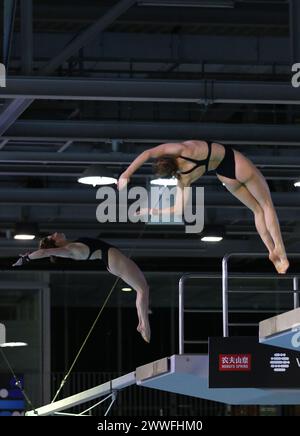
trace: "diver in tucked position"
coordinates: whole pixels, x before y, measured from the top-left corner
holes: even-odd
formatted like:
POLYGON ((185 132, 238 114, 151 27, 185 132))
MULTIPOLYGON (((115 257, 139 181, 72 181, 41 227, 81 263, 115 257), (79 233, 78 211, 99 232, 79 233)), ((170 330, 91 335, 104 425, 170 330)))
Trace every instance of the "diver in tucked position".
MULTIPOLYGON (((277 216, 266 180, 253 163, 238 151, 218 143, 199 140, 190 140, 179 143, 165 143, 142 152, 130 165, 120 177, 118 183, 118 188, 123 189, 127 184, 131 176, 147 161, 152 158, 156 159, 155 171, 158 176, 165 177, 176 177, 178 181, 178 187, 175 205, 169 211, 176 213, 181 210, 186 201, 182 194, 183 188, 188 186, 209 171, 214 171, 219 180, 224 184, 229 191, 253 212, 256 228, 269 253, 269 258, 273 263, 278 273, 285 274, 289 266, 277 216)), ((143 209, 141 213, 159 214, 165 211, 154 209, 143 209)))
POLYGON ((99 239, 87 238, 81 238, 74 241, 68 241, 63 233, 55 233, 40 240, 39 249, 36 251, 22 255, 13 266, 21 266, 33 260, 49 257, 55 257, 70 258, 76 260, 101 260, 105 265, 108 271, 114 275, 119 277, 137 292, 136 303, 137 313, 139 322, 137 330, 146 342, 150 342, 150 338, 151 334, 148 316, 149 296, 149 288, 145 278, 142 272, 134 262, 123 254, 115 247, 99 239))

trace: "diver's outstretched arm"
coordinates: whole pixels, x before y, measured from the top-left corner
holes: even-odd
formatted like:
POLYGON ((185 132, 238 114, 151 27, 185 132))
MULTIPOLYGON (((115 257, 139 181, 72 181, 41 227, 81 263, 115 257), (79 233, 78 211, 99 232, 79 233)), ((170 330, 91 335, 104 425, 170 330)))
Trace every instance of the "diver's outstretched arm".
POLYGON ((183 145, 180 143, 165 143, 144 151, 137 157, 121 175, 118 181, 118 190, 123 189, 128 183, 130 178, 144 163, 153 158, 156 159, 160 157, 167 156, 179 156, 183 149, 183 145))

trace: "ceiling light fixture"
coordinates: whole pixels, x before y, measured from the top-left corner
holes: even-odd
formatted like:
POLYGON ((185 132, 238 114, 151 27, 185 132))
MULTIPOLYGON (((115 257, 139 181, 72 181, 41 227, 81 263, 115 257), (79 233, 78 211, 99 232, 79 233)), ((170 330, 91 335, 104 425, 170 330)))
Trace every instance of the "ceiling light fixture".
POLYGON ((15 226, 14 239, 19 240, 31 240, 35 239, 36 236, 38 236, 39 232, 37 224, 28 222, 21 222, 16 224, 15 226))
POLYGON ((172 178, 158 178, 150 181, 151 186, 152 185, 163 186, 176 186, 178 182, 178 180, 174 177, 172 178))
POLYGON ((294 183, 295 188, 296 187, 300 187, 300 181, 298 181, 294 183))
POLYGON ((202 233, 201 234, 201 241, 206 242, 218 242, 222 241, 225 233, 224 228, 221 226, 205 226, 205 227, 202 233))
POLYGON ((94 164, 96 165, 92 165, 85 170, 80 178, 78 178, 78 182, 84 184, 93 185, 91 186, 108 185, 115 184, 117 183, 117 179, 115 178, 113 174, 108 168, 104 166, 99 164, 94 164))
POLYGON ((223 237, 222 236, 204 236, 200 239, 204 242, 221 242, 219 241, 223 240, 223 237))
POLYGON ((0 323, 0 347, 16 347, 25 346, 29 345, 27 343, 18 341, 19 342, 6 342, 6 329, 4 324, 0 323))

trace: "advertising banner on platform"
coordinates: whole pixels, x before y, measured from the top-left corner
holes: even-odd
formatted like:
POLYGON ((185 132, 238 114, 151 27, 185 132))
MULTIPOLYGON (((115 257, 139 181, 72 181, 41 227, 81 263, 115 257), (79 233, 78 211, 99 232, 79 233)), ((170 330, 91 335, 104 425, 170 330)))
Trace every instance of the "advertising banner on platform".
POLYGON ((239 387, 243 388, 247 387, 260 388, 300 388, 300 353, 291 350, 260 344, 257 337, 246 337, 234 336, 223 338, 217 337, 209 338, 209 388, 235 388, 239 387))

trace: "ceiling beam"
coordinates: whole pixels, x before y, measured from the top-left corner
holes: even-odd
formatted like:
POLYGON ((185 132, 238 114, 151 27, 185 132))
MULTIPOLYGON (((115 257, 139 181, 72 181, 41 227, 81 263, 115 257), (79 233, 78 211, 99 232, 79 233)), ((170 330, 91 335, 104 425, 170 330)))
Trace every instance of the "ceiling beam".
MULTIPOLYGON (((138 257, 155 258, 155 259, 165 257, 170 258, 197 257, 198 259, 202 256, 209 257, 219 257, 221 265, 221 259, 226 252, 258 252, 264 249, 259 240, 254 236, 249 240, 239 240, 225 239, 219 244, 212 244, 210 245, 199 240, 186 241, 184 240, 169 240, 153 238, 149 238, 138 241, 137 238, 106 238, 103 234, 103 238, 123 251, 134 258, 138 257)), ((37 248, 37 241, 26 241, 26 249, 22 243, 15 241, 13 245, 0 241, 0 254, 2 257, 13 256, 18 256, 21 250, 29 251, 37 248)), ((81 229, 72 234, 74 234, 74 239, 80 235, 81 229)), ((62 268, 60 264, 58 270, 62 268)), ((70 232, 66 233, 69 237, 70 232)), ((181 232, 184 233, 184 228, 181 232)), ((30 266, 34 268, 33 264, 30 266)))
POLYGON ((7 79, 6 88, 0 88, 0 97, 5 98, 48 99, 62 100, 125 101, 176 102, 182 102, 205 103, 209 104, 218 103, 293 104, 300 105, 300 89, 294 89, 289 82, 258 82, 246 81, 186 80, 116 79, 70 78, 30 77, 11 77, 7 79))
MULTIPOLYGON (((60 189, 22 188, 17 189, 0 189, 0 201, 2 205, 8 204, 47 205, 59 204, 64 206, 69 205, 90 205, 96 208, 100 201, 96 199, 96 189, 60 189)), ((224 191, 220 193, 210 192, 205 199, 205 208, 233 208, 246 209, 244 205, 231 195, 224 191)), ((300 197, 298 192, 286 192, 282 193, 273 193, 272 197, 276 208, 281 209, 285 209, 296 210, 300 209, 300 197)))
MULTIPOLYGON (((290 76, 290 41, 287 34, 275 37, 250 35, 245 37, 235 35, 190 34, 187 29, 173 35, 171 27, 169 32, 160 34, 145 32, 138 34, 138 38, 134 38, 132 33, 123 31, 104 31, 94 42, 90 44, 79 54, 75 54, 72 58, 74 62, 73 71, 79 74, 79 67, 76 63, 84 62, 85 70, 95 71, 100 70, 113 70, 117 68, 126 73, 133 73, 137 69, 141 74, 141 66, 137 63, 142 63, 143 71, 162 73, 167 71, 157 69, 162 65, 167 68, 176 63, 180 64, 179 72, 183 72, 187 69, 201 77, 201 74, 211 73, 222 66, 234 66, 234 70, 230 69, 229 73, 238 72, 237 66, 243 66, 241 73, 256 77, 261 74, 290 76), (101 53, 99 53, 99 43, 101 47, 101 53)), ((75 33, 67 30, 59 33, 37 31, 34 36, 40 42, 35 47, 35 68, 41 67, 54 55, 56 47, 66 45, 75 33)), ((21 54, 22 44, 17 34, 12 60, 17 68, 21 54)), ((66 63, 64 70, 68 75, 68 67, 66 63)))
MULTIPOLYGON (((53 174, 57 171, 66 177, 75 177, 82 166, 97 163, 102 163, 113 166, 128 165, 135 159, 137 153, 118 152, 102 153, 92 152, 94 153, 76 153, 72 152, 64 153, 57 153, 54 149, 54 152, 34 152, 0 151, 0 164, 6 164, 3 168, 0 165, 0 172, 4 174, 9 171, 13 171, 17 174, 18 170, 29 173, 34 171, 36 164, 43 164, 48 166, 43 168, 39 165, 38 167, 41 175, 52 170, 53 174), (76 169, 67 170, 67 165, 77 165, 76 169), (27 164, 26 167, 17 167, 18 164, 27 164), (14 165, 14 167, 8 166, 9 163, 14 165), (33 164, 29 167, 27 166, 33 164)), ((299 169, 300 165, 300 155, 292 152, 289 155, 285 150, 285 153, 274 156, 268 155, 257 155, 246 153, 247 157, 260 168, 269 169, 275 168, 286 169, 299 169)), ((151 165, 150 162, 144 164, 146 167, 151 165)))
MULTIPOLYGON (((134 6, 115 20, 116 24, 130 25, 131 24, 152 24, 187 25, 233 26, 232 25, 243 27, 248 26, 275 27, 288 27, 289 19, 288 5, 285 3, 278 3, 262 2, 261 0, 253 3, 238 2, 238 7, 232 9, 228 9, 192 8, 194 9, 184 8, 179 9, 167 7, 148 7, 134 6)), ((85 4, 77 2, 76 7, 71 9, 68 2, 60 1, 58 9, 55 3, 49 3, 37 2, 35 6, 35 20, 37 21, 58 23, 65 22, 65 16, 72 22, 76 23, 81 22, 87 23, 93 21, 95 16, 103 14, 107 11, 107 7, 102 6, 102 2, 96 5, 90 4, 87 8, 85 4)))
POLYGON ((261 145, 286 144, 291 143, 300 146, 300 124, 283 125, 275 124, 233 124, 229 123, 163 122, 94 121, 65 121, 43 120, 27 121, 23 120, 15 123, 6 133, 3 139, 28 141, 32 140, 75 141, 99 142, 106 141, 116 138, 129 141, 152 142, 158 143, 162 142, 186 140, 190 138, 209 139, 214 141, 234 144, 251 143, 261 145))

